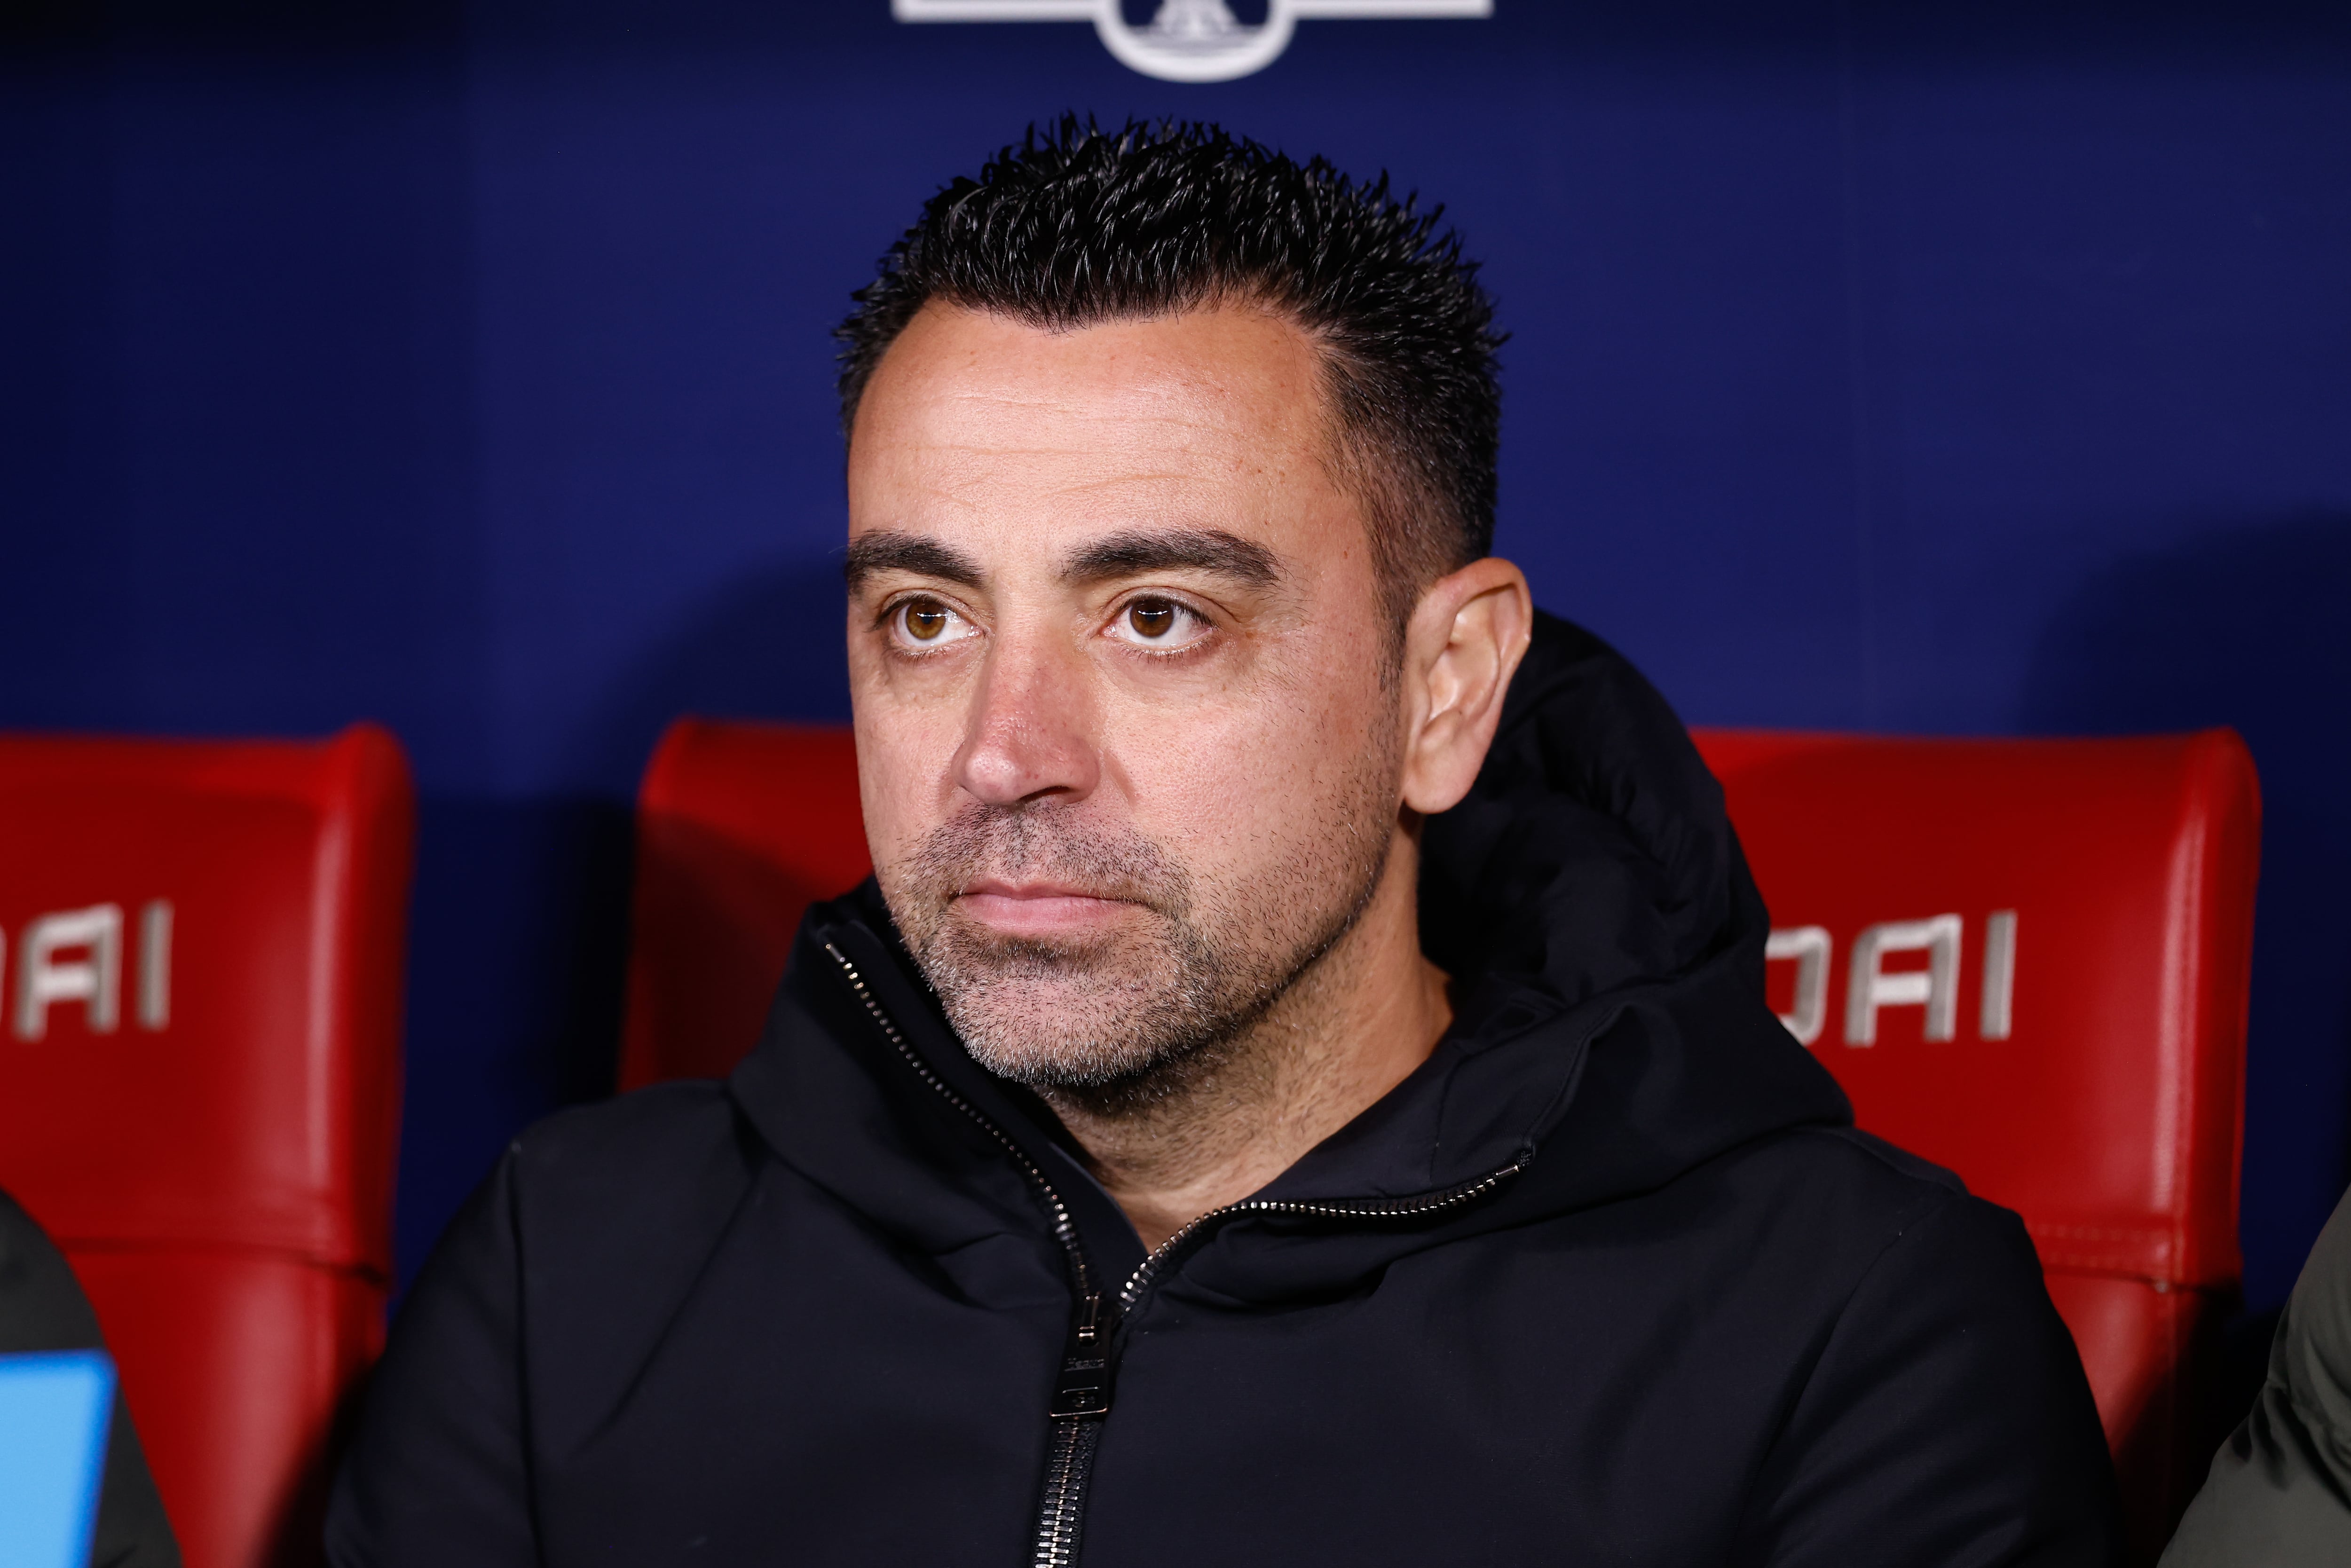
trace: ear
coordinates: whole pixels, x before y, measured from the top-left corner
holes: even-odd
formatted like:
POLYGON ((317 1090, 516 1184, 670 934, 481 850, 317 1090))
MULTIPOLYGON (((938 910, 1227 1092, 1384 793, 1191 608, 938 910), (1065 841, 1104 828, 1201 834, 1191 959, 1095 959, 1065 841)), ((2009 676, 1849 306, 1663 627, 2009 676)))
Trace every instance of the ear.
POLYGON ((1508 687, 1531 640, 1533 609, 1524 575, 1513 563, 1489 556, 1434 582, 1422 595, 1406 631, 1404 675, 1406 728, 1402 791, 1404 804, 1422 816, 1442 812, 1458 802, 1473 785, 1496 730, 1508 687))

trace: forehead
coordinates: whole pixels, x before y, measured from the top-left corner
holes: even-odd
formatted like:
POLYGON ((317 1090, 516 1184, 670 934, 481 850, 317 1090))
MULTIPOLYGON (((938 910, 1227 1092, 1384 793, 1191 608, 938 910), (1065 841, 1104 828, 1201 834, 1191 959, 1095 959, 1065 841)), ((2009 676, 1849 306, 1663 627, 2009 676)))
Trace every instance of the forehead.
POLYGON ((1303 524, 1339 500, 1325 465, 1324 397, 1318 349, 1293 323, 1257 308, 1232 306, 1059 331, 934 302, 919 313, 883 358, 860 403, 850 452, 852 530, 967 522, 1033 528, 1094 522, 1121 528, 1153 522, 1279 529, 1286 507, 1303 524))

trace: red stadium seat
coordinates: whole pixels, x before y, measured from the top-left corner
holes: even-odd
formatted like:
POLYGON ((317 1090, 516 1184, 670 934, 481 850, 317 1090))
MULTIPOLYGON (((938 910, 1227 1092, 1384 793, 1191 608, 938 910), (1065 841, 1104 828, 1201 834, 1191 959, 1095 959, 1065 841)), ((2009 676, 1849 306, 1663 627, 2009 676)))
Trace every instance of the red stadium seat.
POLYGON ((390 1227, 400 1092, 399 1023, 413 810, 406 764, 389 734, 363 725, 321 744, 0 737, 0 935, 6 985, 0 1030, 0 1180, 60 1243, 94 1302, 188 1568, 243 1568, 315 1562, 325 1441, 342 1396, 379 1350, 392 1261, 390 1227))
POLYGON ((846 728, 713 722, 688 717, 671 725, 649 764, 640 792, 630 960, 619 1082, 623 1090, 673 1078, 724 1076, 758 1039, 805 908, 859 883, 870 869, 851 732, 846 728))
MULTIPOLYGON (((1862 1126, 1959 1172, 1976 1192, 2022 1213, 2041 1251, 2053 1299, 2076 1337, 2121 1470, 2139 1555, 2150 1559, 2203 1472, 2191 1362, 2234 1291, 2242 1051, 2260 808, 2251 758, 2232 732, 2124 740, 1950 741, 1716 731, 1698 734, 1774 916, 1773 1005, 1849 1091, 1862 1126)), ((868 869, 849 732, 684 720, 664 740, 643 786, 624 1084, 722 1072, 752 1043, 806 904, 850 886, 868 869)))

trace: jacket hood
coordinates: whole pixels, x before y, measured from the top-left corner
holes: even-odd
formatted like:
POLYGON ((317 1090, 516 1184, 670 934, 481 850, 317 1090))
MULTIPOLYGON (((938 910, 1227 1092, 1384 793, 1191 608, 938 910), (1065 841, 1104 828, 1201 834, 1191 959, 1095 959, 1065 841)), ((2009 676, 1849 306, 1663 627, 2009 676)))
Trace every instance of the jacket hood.
MULTIPOLYGON (((1763 1001, 1767 915, 1724 810, 1721 790, 1663 697, 1614 649, 1571 622, 1541 614, 1483 769, 1467 799, 1424 827, 1421 902, 1423 947, 1454 978, 1458 1019, 1422 1068, 1268 1186, 1260 1199, 1302 1205, 1405 1200, 1471 1186, 1509 1171, 1491 1199, 1447 1217, 1443 1234, 1510 1224, 1649 1190, 1738 1145, 1793 1126, 1849 1124, 1850 1107, 1832 1079, 1779 1024, 1763 1001)), ((1111 1268, 1139 1260, 1141 1248, 1041 1102, 979 1070, 955 1039, 869 883, 852 895, 810 911, 767 1037, 732 1081, 737 1100, 778 1154, 863 1207, 901 1206, 904 1179, 867 1167, 913 1156, 939 1134, 941 1086, 992 1119, 1071 1197, 1078 1225, 1111 1268), (844 1004, 843 963, 854 966, 903 1039, 888 1042, 871 1018, 844 1004), (929 1129, 882 1123, 838 1097, 926 1101, 904 1110, 929 1129), (806 1060, 848 1050, 860 1063, 806 1060)), ((1434 1239, 1426 1225, 1312 1226, 1272 1217, 1207 1237, 1184 1270, 1217 1294, 1261 1295, 1275 1242, 1311 1229, 1323 1239, 1316 1277, 1377 1267, 1398 1248, 1434 1239)), ((976 1148, 967 1116, 949 1136, 967 1177, 976 1148)), ((1307 1283, 1294 1260, 1274 1270, 1290 1288, 1307 1283)))

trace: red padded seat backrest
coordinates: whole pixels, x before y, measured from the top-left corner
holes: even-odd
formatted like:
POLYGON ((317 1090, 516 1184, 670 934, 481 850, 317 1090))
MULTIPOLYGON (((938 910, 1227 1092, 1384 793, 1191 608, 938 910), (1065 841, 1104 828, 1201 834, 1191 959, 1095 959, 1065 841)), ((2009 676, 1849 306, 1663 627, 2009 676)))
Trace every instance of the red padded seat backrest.
POLYGON ((724 1076, 758 1039, 806 906, 854 887, 870 871, 852 734, 845 727, 713 722, 687 717, 670 726, 649 764, 639 799, 631 948, 620 1074, 622 1090, 672 1078, 724 1076))
POLYGON ((340 1400, 379 1348, 392 1261, 390 1225, 399 1108, 399 1019, 413 808, 405 760, 387 732, 360 726, 320 744, 0 737, 0 1182, 57 1239, 95 1304, 189 1568, 314 1561, 322 1444, 340 1400))
MULTIPOLYGON (((2260 808, 2251 758, 2232 732, 2117 740, 1970 741, 1699 731, 1773 918, 1772 1004, 1850 1092, 1862 1126, 1958 1171, 1976 1192, 2022 1213, 2041 1252, 2053 1298, 2074 1334, 2122 1470, 2139 1556, 2148 1556, 2201 1474, 2189 1361, 2240 1274, 2235 1227, 2244 1023, 2260 808)), ((659 748, 643 791, 624 1085, 725 1071, 753 1042, 805 904, 850 886, 868 869, 848 731, 682 720, 659 748)))

